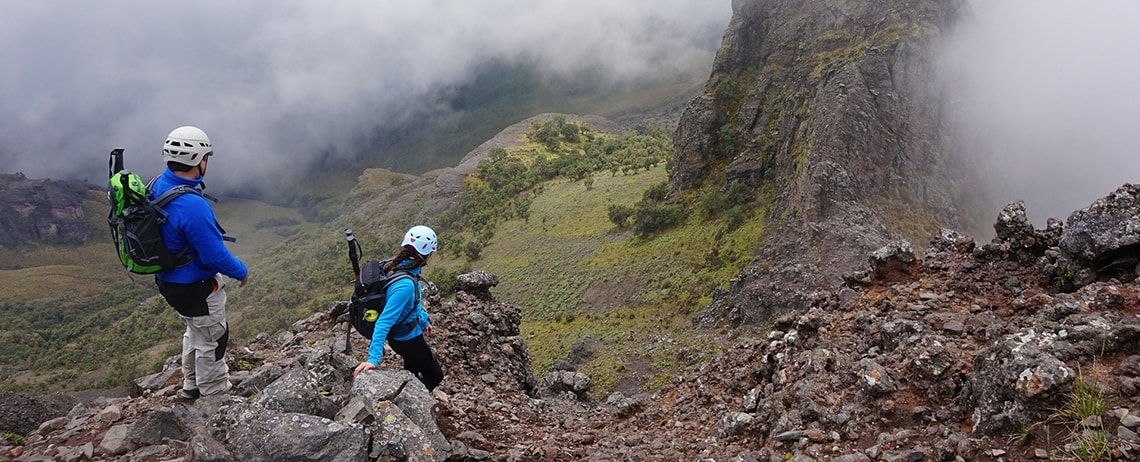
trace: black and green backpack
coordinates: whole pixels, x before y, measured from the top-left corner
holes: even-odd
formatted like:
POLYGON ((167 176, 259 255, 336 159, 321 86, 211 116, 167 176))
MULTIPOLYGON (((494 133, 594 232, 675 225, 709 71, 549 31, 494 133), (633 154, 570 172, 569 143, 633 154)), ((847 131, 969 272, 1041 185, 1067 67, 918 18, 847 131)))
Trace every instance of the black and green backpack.
POLYGON ((184 194, 197 194, 207 198, 199 189, 186 186, 175 187, 156 198, 148 197, 148 187, 154 183, 144 184, 138 175, 125 169, 123 165, 123 148, 115 148, 110 152, 108 196, 110 207, 108 219, 112 237, 117 249, 120 262, 129 272, 137 274, 151 274, 188 263, 195 257, 186 250, 172 255, 163 243, 160 226, 168 219, 163 207, 175 198, 184 194))
POLYGON ((389 334, 390 338, 401 329, 410 329, 415 321, 409 320, 420 302, 420 277, 407 271, 397 269, 390 271, 385 270, 391 259, 366 261, 363 265, 359 262, 361 249, 351 230, 346 229, 345 233, 348 244, 349 257, 354 273, 354 286, 347 312, 350 326, 346 335, 345 352, 351 351, 349 337, 354 329, 362 336, 371 341, 376 321, 386 306, 386 293, 389 286, 398 280, 406 278, 413 280, 415 288, 415 300, 413 306, 393 327, 389 334))

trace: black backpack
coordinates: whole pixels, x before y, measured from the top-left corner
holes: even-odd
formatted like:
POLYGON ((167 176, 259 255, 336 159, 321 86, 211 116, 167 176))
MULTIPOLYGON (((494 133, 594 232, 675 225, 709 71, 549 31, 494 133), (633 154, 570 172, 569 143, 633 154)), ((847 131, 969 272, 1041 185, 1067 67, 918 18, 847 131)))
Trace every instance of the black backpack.
POLYGON ((175 198, 184 194, 197 194, 207 198, 202 191, 186 186, 178 186, 153 199, 149 197, 149 190, 154 182, 144 185, 139 176, 123 167, 123 148, 115 148, 110 152, 109 167, 108 197, 110 204, 110 211, 107 219, 120 261, 129 272, 139 274, 151 274, 188 263, 194 256, 186 249, 172 256, 162 241, 161 226, 167 219, 167 214, 162 208, 175 198))
POLYGON ((383 312, 386 305, 386 292, 389 286, 398 280, 406 278, 413 280, 415 288, 415 297, 413 308, 394 324, 387 337, 391 337, 403 329, 408 329, 415 323, 408 320, 416 311, 415 307, 420 304, 420 285, 419 276, 400 269, 389 271, 384 270, 392 259, 366 261, 362 267, 359 262, 360 247, 350 230, 346 228, 345 232, 348 242, 349 258, 354 270, 354 290, 347 310, 350 327, 346 334, 345 352, 350 351, 350 336, 353 329, 365 338, 371 341, 376 321, 383 312))

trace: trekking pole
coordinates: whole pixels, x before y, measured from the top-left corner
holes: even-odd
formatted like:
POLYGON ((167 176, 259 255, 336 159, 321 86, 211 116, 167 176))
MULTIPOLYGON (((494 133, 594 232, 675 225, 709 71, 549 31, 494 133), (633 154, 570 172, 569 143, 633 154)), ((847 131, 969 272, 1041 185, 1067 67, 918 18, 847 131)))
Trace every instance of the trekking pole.
POLYGON ((346 228, 344 232, 348 245, 348 255, 353 268, 354 279, 358 279, 360 270, 359 267, 359 254, 362 252, 359 244, 355 239, 352 229, 346 228))
POLYGON ((109 165, 109 173, 108 178, 113 177, 115 173, 122 171, 124 168, 124 162, 123 158, 124 148, 113 148, 110 154, 109 165))
MULTIPOLYGON (((353 268, 354 278, 354 289, 359 277, 360 270, 359 267, 359 257, 362 250, 359 244, 355 239, 353 232, 350 228, 346 228, 344 231, 348 247, 348 255, 353 268)), ((347 327, 344 354, 351 354, 350 340, 352 329, 352 324, 350 320, 347 327)))

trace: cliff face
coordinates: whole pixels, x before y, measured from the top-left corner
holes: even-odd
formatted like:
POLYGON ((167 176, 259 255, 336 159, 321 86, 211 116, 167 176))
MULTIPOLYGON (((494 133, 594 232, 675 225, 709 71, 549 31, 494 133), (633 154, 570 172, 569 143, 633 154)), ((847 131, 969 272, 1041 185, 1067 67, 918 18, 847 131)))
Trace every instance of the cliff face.
POLYGON ((87 222, 83 209, 83 201, 87 196, 90 186, 76 182, 43 179, 29 180, 21 174, 0 174, 0 246, 11 247, 31 242, 58 244, 72 244, 85 242, 90 238, 87 227, 87 222))
POLYGON ((805 309, 816 290, 837 287, 843 272, 866 263, 866 254, 900 237, 921 243, 943 226, 971 230, 955 207, 962 203, 959 187, 966 177, 954 163, 936 61, 938 43, 965 8, 960 0, 899 0, 875 2, 800 0, 734 0, 734 13, 705 91, 688 106, 677 128, 671 182, 676 195, 723 189, 737 181, 752 187, 758 205, 766 210, 768 236, 751 265, 697 317, 702 324, 758 322, 786 312, 805 309))

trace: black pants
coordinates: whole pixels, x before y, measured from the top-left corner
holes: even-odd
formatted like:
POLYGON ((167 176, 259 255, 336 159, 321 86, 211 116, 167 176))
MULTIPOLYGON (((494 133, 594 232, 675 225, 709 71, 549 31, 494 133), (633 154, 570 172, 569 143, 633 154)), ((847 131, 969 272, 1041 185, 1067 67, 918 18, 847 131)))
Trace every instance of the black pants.
POLYGON ((422 334, 411 339, 404 341, 389 340, 388 342, 392 349, 403 358, 404 369, 409 371, 423 382, 429 392, 433 390, 443 379, 444 373, 432 350, 425 340, 422 334))

